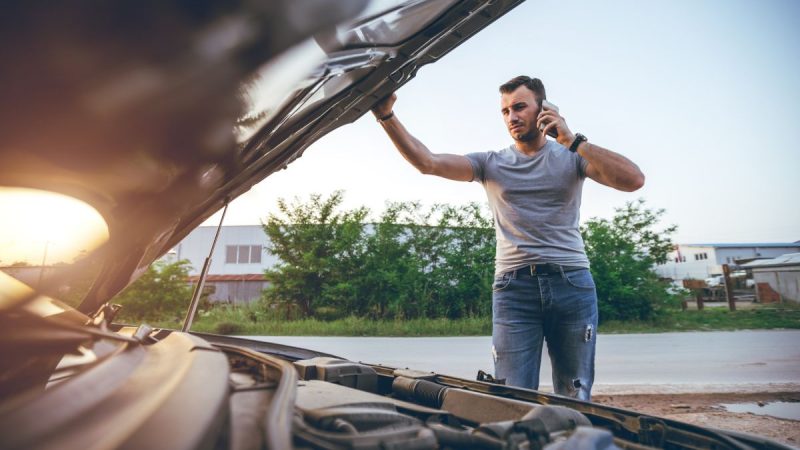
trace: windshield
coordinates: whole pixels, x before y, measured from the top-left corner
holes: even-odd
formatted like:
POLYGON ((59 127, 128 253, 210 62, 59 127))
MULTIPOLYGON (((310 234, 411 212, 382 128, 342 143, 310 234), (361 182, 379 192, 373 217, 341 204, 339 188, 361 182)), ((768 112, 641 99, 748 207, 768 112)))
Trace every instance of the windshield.
MULTIPOLYGON (((59 278, 57 289, 59 298, 72 306, 76 306, 88 291, 98 272, 90 267, 78 276, 63 280, 58 276, 64 273, 71 264, 80 260, 108 240, 108 228, 101 215, 89 205, 79 200, 63 195, 35 189, 7 187, 0 187, 0 216, 4 217, 0 223, 0 271, 37 291, 52 280, 59 278)), ((0 294, 0 309, 4 309, 16 302, 18 296, 8 291, 0 294)), ((27 292, 22 289, 13 292, 27 292)))

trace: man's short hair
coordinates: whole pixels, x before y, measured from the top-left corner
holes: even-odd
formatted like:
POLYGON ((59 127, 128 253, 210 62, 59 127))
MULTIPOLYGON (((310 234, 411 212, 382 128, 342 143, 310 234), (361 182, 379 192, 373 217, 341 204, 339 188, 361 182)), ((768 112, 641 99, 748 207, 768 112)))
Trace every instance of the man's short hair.
POLYGON ((546 98, 545 88, 541 80, 537 78, 533 78, 523 75, 515 77, 500 86, 499 90, 502 94, 514 92, 519 86, 524 86, 534 93, 539 104, 541 105, 541 101, 546 98))

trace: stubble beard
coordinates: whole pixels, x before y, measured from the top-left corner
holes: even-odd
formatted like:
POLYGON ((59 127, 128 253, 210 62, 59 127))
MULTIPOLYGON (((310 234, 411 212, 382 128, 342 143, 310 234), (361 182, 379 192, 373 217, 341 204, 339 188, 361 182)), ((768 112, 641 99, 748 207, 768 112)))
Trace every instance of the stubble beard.
POLYGON ((539 129, 533 128, 526 133, 515 136, 512 133, 512 137, 515 141, 527 143, 528 142, 532 142, 538 139, 539 133, 539 129))

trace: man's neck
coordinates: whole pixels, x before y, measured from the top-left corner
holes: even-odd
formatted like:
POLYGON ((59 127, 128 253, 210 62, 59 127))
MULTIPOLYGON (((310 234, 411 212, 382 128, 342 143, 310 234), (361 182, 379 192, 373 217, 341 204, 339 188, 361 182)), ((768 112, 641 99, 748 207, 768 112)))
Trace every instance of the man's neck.
POLYGON ((534 156, 546 145, 547 141, 545 135, 539 134, 536 139, 529 141, 515 141, 515 145, 517 150, 522 153, 528 156, 534 156))

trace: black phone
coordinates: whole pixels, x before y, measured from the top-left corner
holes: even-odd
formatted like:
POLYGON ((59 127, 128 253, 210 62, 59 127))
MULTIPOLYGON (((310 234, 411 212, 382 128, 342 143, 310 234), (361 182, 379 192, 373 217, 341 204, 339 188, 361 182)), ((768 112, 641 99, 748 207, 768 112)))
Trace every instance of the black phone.
MULTIPOLYGON (((541 107, 542 106, 543 110, 552 110, 558 113, 560 109, 554 104, 543 98, 541 107)), ((558 135, 557 131, 554 127, 553 129, 549 130, 547 134, 556 139, 558 135)), ((544 128, 544 124, 540 129, 541 132, 544 128)))

